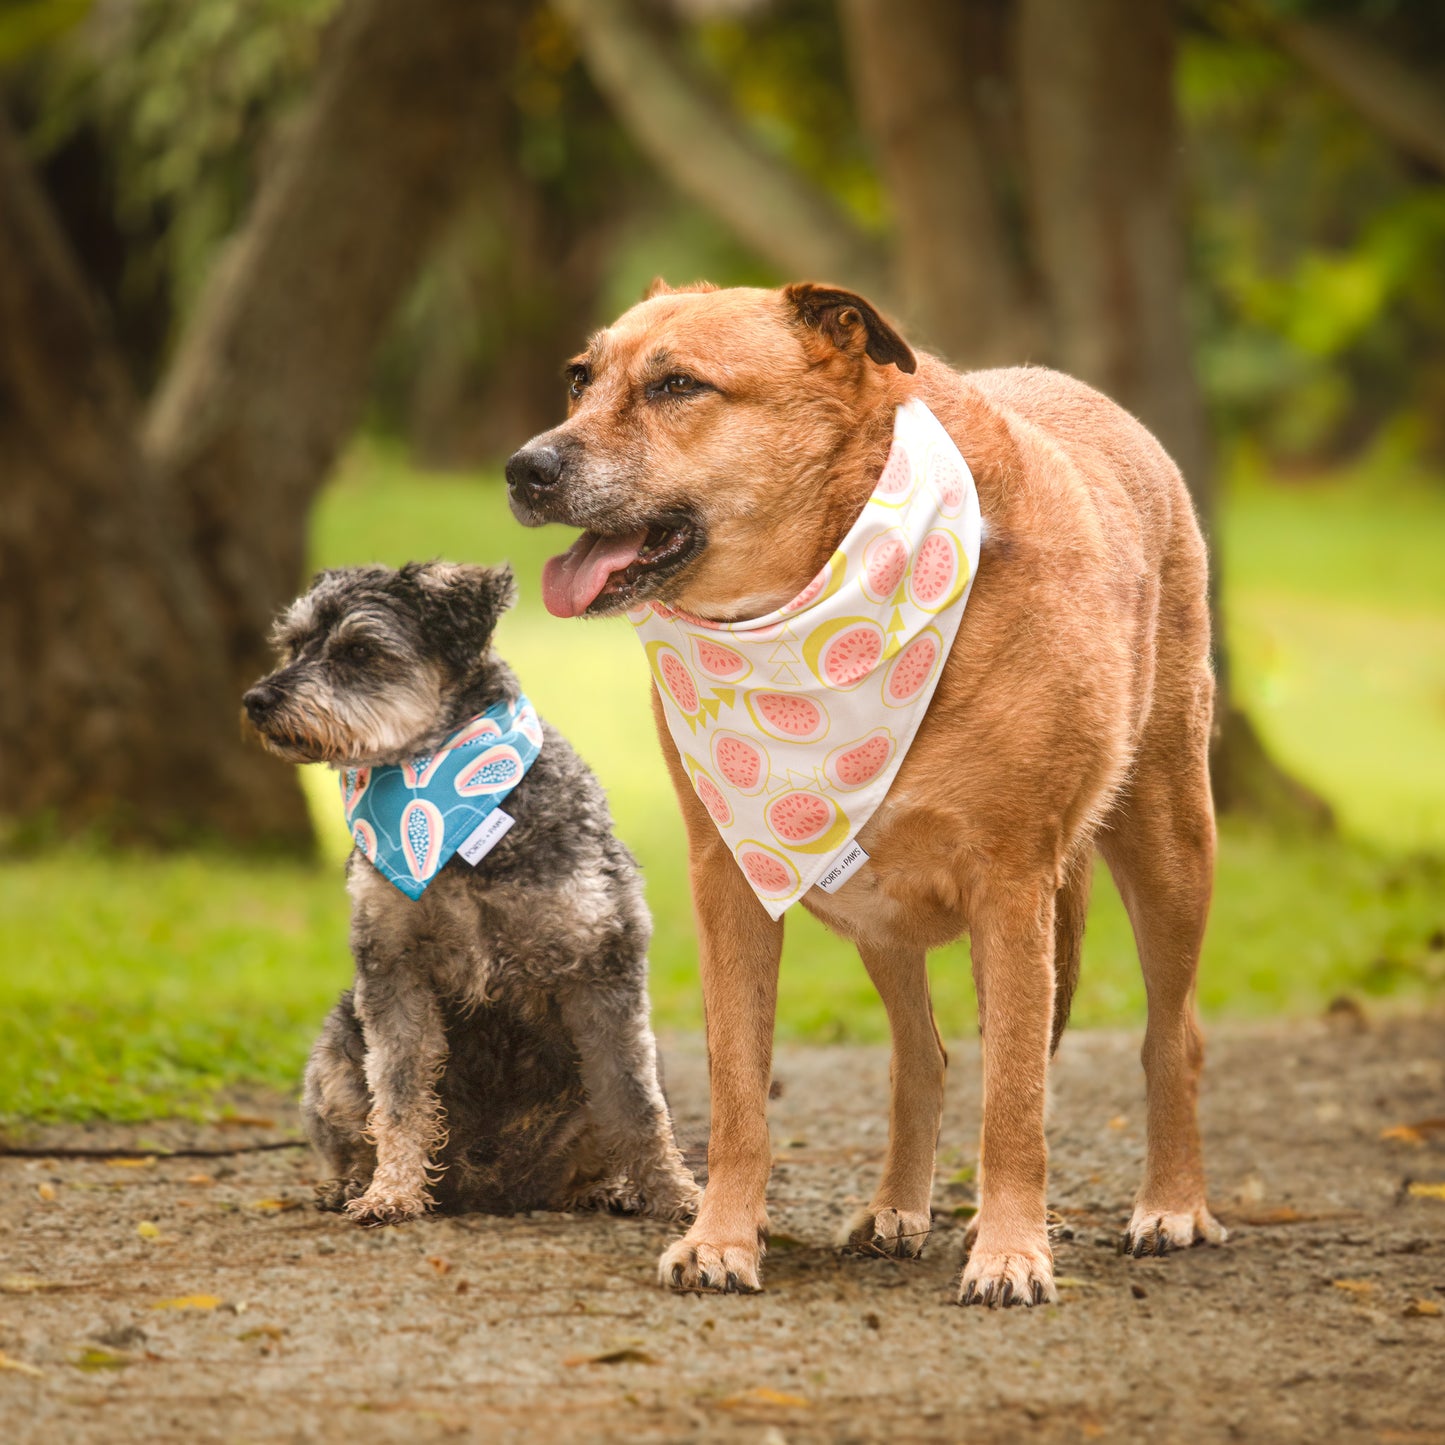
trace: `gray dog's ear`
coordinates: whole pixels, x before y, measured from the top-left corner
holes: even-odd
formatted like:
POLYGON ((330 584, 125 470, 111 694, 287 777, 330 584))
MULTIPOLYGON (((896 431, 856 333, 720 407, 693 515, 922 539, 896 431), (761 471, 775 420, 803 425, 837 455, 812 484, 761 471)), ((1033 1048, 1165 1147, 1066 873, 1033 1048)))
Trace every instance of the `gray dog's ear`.
POLYGON ((854 351, 861 340, 863 352, 880 365, 894 364, 904 373, 915 373, 918 363, 910 347, 867 300, 853 292, 811 283, 800 283, 784 287, 783 296, 803 323, 826 338, 841 350, 854 351))
POLYGON ((423 564, 413 563, 403 568, 400 575, 416 585, 426 606, 428 633, 440 645, 461 665, 467 664, 487 644, 502 614, 516 601, 516 586, 511 567, 504 565, 493 567, 435 561, 423 564))

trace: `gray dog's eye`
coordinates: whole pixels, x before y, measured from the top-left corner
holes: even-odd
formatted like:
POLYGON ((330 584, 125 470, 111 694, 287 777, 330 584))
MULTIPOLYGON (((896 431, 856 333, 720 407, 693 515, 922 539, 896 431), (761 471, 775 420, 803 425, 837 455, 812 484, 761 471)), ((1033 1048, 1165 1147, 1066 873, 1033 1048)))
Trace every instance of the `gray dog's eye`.
POLYGON ((344 661, 355 664, 361 664, 370 660, 374 653, 373 647, 368 643, 361 641, 354 641, 341 648, 340 655, 344 661))

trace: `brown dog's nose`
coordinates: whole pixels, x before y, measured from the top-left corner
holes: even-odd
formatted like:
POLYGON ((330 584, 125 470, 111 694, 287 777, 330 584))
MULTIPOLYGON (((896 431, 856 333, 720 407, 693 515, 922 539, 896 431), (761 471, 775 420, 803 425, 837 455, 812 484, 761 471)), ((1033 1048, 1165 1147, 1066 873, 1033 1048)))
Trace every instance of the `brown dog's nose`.
POLYGON ((269 684, 262 682, 253 687, 244 694, 242 701, 248 715, 253 723, 260 723, 275 708, 281 697, 280 691, 269 684))
POLYGON ((509 489, 514 493, 529 495, 546 491, 556 486, 561 477, 562 459, 559 450, 551 444, 529 445, 516 451, 506 464, 505 474, 509 489))

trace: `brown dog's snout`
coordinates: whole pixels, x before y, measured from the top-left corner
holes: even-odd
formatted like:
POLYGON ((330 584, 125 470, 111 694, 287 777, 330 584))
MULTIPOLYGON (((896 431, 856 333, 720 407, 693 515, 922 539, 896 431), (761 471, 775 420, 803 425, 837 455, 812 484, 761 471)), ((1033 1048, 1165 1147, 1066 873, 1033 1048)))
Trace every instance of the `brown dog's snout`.
POLYGON ((525 501, 529 501, 556 488, 562 477, 563 461, 561 451, 556 445, 544 442, 527 444, 512 455, 506 465, 505 474, 510 494, 525 501))

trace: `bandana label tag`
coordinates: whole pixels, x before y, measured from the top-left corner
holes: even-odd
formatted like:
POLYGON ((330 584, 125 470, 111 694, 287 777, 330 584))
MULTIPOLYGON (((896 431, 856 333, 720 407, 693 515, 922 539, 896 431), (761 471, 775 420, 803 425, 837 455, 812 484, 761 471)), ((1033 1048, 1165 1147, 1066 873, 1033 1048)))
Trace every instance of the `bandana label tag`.
POLYGON ((458 848, 458 854, 474 867, 490 852, 514 824, 515 819, 499 807, 494 809, 458 848))
POLYGON ((869 857, 860 845, 855 841, 816 882, 816 886, 831 895, 841 889, 853 872, 860 866, 868 861, 869 857))

